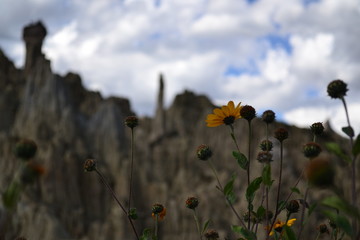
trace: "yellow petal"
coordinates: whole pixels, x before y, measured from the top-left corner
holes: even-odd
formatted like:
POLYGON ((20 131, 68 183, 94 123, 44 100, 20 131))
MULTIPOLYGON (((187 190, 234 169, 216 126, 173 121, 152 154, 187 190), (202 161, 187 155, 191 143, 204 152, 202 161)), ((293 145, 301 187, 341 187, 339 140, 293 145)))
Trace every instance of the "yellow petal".
POLYGON ((219 117, 223 118, 227 117, 224 115, 224 113, 221 109, 217 108, 216 107, 213 111, 215 115, 219 116, 219 117))
POLYGON ((287 222, 287 226, 292 226, 296 220, 296 218, 292 218, 294 219, 289 219, 287 222))
POLYGON ((230 110, 233 111, 231 110, 235 109, 234 102, 233 101, 229 101, 227 105, 230 110))
POLYGON ((226 117, 230 116, 230 112, 228 107, 226 106, 222 106, 221 109, 225 116, 226 117))

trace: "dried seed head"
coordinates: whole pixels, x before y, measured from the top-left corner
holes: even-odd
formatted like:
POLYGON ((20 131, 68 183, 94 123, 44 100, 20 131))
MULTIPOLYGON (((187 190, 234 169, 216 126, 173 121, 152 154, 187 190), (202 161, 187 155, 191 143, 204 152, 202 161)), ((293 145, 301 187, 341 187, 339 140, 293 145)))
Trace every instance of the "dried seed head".
POLYGON ((138 127, 138 118, 135 116, 128 116, 125 120, 125 125, 132 129, 136 127, 137 125, 138 127))
POLYGON ((201 160, 205 161, 207 160, 212 156, 212 152, 209 146, 204 144, 203 144, 199 146, 198 147, 196 151, 197 155, 197 157, 201 160))
POLYGON ((331 98, 341 98, 345 96, 347 91, 348 91, 347 86, 347 85, 344 81, 337 79, 338 80, 334 80, 328 84, 327 90, 328 94, 331 98))
POLYGON ((265 111, 264 111, 262 115, 262 119, 265 123, 269 124, 273 122, 274 122, 274 121, 276 117, 275 118, 275 113, 271 110, 267 110, 265 111))
POLYGON ((186 207, 190 209, 194 209, 198 206, 199 202, 198 198, 194 197, 189 197, 186 201, 186 207))

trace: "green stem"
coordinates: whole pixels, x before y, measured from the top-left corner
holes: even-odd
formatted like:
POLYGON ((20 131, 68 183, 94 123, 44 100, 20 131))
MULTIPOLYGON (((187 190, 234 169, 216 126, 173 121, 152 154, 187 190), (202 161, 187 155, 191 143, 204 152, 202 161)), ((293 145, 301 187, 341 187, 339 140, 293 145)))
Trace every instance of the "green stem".
MULTIPOLYGON (((251 127, 251 120, 249 120, 248 123, 249 132, 248 137, 248 157, 247 174, 247 178, 248 188, 250 184, 250 169, 251 147, 251 134, 252 136, 251 127)), ((248 224, 248 229, 250 229, 251 211, 250 206, 251 208, 251 205, 249 201, 248 204, 248 217, 249 215, 248 224)))
POLYGON ((318 240, 320 236, 320 232, 319 231, 315 240, 318 240))
POLYGON ((202 235, 200 227, 200 224, 196 213, 196 209, 193 209, 193 214, 196 224, 200 239, 201 240, 202 240, 202 235))
POLYGON ((131 206, 132 189, 133 170, 134 156, 134 131, 132 127, 131 130, 131 161, 130 174, 129 191, 128 208, 128 212, 130 212, 131 206))
POLYGON ((246 228, 246 226, 243 220, 240 216, 236 210, 233 205, 225 195, 224 190, 221 183, 220 182, 217 171, 216 170, 211 160, 212 159, 207 160, 207 161, 214 174, 218 184, 217 188, 219 189, 224 196, 226 200, 226 201, 239 221, 244 228, 246 228))
POLYGON ((107 187, 111 194, 114 199, 120 207, 127 217, 130 223, 134 233, 137 239, 139 240, 139 237, 135 228, 134 224, 132 220, 128 215, 125 209, 117 197, 114 191, 113 190, 102 175, 96 168, 95 171, 99 176, 104 185, 107 187))
POLYGON ((155 228, 154 235, 156 238, 157 240, 158 232, 158 214, 155 214, 155 228))

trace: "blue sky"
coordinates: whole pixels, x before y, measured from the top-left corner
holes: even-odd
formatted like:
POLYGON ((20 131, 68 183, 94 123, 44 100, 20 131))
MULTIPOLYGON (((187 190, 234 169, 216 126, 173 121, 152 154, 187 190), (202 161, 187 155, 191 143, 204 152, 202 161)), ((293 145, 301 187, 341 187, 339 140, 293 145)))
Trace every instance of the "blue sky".
POLYGON ((106 97, 112 95, 126 97, 131 100, 132 107, 139 115, 153 115, 160 71, 164 74, 166 83, 166 106, 170 105, 175 95, 187 89, 209 96, 214 103, 221 105, 231 100, 255 106, 260 115, 263 110, 272 109, 286 122, 300 126, 308 126, 312 123, 332 119, 332 125, 338 129, 346 124, 341 103, 328 97, 326 91, 327 84, 334 79, 342 79, 349 84, 348 102, 353 124, 359 133, 360 127, 360 102, 358 96, 360 89, 360 27, 360 2, 355 0, 155 0, 65 0, 0 0, 0 46, 19 67, 23 65, 24 47, 21 38, 22 27, 32 21, 42 20, 49 30, 42 50, 52 62, 53 71, 62 74, 72 71, 80 73, 86 88, 98 90, 106 97))

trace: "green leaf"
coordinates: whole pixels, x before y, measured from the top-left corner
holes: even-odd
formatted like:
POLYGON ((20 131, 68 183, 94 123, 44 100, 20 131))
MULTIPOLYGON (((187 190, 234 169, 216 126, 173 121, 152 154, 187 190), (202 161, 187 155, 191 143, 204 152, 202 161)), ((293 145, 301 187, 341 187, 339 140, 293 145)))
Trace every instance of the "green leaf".
POLYGON ((279 201, 278 206, 278 210, 279 212, 283 210, 283 208, 284 210, 287 204, 287 202, 283 200, 281 201, 279 201))
POLYGON ((324 215, 325 215, 332 221, 349 236, 352 237, 354 233, 350 223, 347 218, 332 211, 323 211, 324 215))
POLYGON ((263 219, 266 213, 266 209, 262 206, 259 206, 256 212, 256 217, 259 219, 263 219))
POLYGON ((332 196, 325 198, 321 203, 326 206, 334 208, 351 216, 353 216, 359 219, 360 219, 360 215, 359 210, 355 207, 353 206, 344 199, 341 198, 337 196, 332 196))
POLYGON ((241 152, 233 151, 233 155, 237 161, 239 166, 243 169, 246 170, 247 170, 248 165, 248 161, 247 157, 243 154, 241 152))
POLYGON ((224 190, 224 194, 226 198, 227 200, 228 198, 228 200, 232 205, 235 202, 236 198, 236 196, 233 190, 234 181, 236 177, 236 174, 233 174, 231 178, 227 184, 225 185, 224 190))
POLYGON ((150 228, 146 228, 143 230, 143 234, 140 236, 140 240, 153 240, 154 238, 153 234, 153 230, 150 228))
POLYGON ((210 219, 205 222, 201 233, 203 234, 207 229, 211 221, 210 219))
POLYGON ((356 139, 354 143, 354 146, 353 147, 352 152, 356 159, 357 156, 360 152, 360 134, 359 134, 356 139))
POLYGON ((299 189, 295 187, 293 187, 289 189, 294 193, 298 193, 297 194, 301 195, 301 193, 299 189))
POLYGON ((13 181, 3 193, 2 196, 3 203, 6 208, 9 209, 14 209, 17 204, 19 200, 22 189, 22 187, 20 183, 15 181, 13 181))
POLYGON ((135 208, 130 208, 130 210, 128 214, 128 215, 132 220, 136 220, 138 217, 137 213, 137 209, 135 208))
POLYGON ((333 142, 329 142, 331 143, 326 143, 325 145, 328 151, 334 154, 345 161, 349 163, 351 162, 351 159, 346 155, 338 144, 333 142))
POLYGON ((283 226, 285 234, 285 239, 290 240, 296 240, 296 237, 294 232, 291 227, 290 227, 286 225, 283 226))
POLYGON ((271 166, 270 164, 266 164, 263 169, 262 174, 262 180, 264 184, 265 185, 270 187, 272 185, 271 174, 271 166))
POLYGON ((309 217, 316 208, 317 206, 317 203, 315 202, 309 206, 308 213, 308 215, 309 217))
POLYGON ((255 193, 259 188, 262 182, 262 177, 257 177, 259 178, 255 178, 249 185, 246 191, 246 198, 249 203, 252 202, 255 196, 255 193))
POLYGON ((352 127, 350 126, 346 126, 348 127, 343 127, 342 130, 346 135, 352 138, 353 136, 354 138, 354 131, 352 127))
POLYGON ((257 238, 255 233, 247 229, 240 226, 236 226, 234 225, 231 227, 233 232, 241 234, 245 239, 250 240, 256 240, 257 238))

